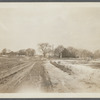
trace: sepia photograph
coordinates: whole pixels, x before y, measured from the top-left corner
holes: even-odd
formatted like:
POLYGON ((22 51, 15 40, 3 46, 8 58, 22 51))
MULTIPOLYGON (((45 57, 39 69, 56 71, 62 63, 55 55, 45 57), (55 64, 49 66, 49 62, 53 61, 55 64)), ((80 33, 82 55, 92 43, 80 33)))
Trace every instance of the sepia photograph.
POLYGON ((58 93, 100 93, 100 3, 42 3, 0 3, 0 93, 58 93))

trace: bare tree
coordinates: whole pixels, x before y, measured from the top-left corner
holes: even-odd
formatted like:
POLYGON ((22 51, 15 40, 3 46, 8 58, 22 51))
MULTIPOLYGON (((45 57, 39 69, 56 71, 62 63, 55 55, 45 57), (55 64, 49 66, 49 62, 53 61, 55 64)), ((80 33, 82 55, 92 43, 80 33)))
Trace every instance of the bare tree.
POLYGON ((70 57, 76 58, 77 56, 78 50, 73 47, 68 47, 67 49, 69 52, 70 53, 70 57))
POLYGON ((22 49, 18 51, 18 55, 21 56, 22 55, 26 55, 25 49, 22 49))
POLYGON ((79 49, 81 50, 78 50, 77 56, 80 58, 84 58, 85 59, 89 58, 93 58, 93 53, 89 51, 84 49, 79 49))
POLYGON ((59 56, 57 57, 62 58, 62 53, 64 49, 65 48, 61 45, 59 45, 55 50, 55 52, 54 52, 56 56, 59 56))
POLYGON ((64 49, 62 52, 62 57, 63 57, 66 58, 64 57, 70 58, 71 56, 71 55, 70 51, 65 48, 64 49))
POLYGON ((34 56, 35 52, 35 50, 30 48, 26 49, 26 55, 29 56, 34 56))
POLYGON ((11 57, 12 56, 16 56, 16 52, 12 51, 10 51, 8 55, 11 57))
POLYGON ((6 55, 7 51, 7 49, 5 47, 2 51, 2 55, 6 55))
POLYGON ((51 49, 51 45, 50 45, 47 43, 42 43, 40 44, 39 45, 39 49, 41 53, 42 51, 43 56, 46 57, 46 55, 50 53, 51 49))

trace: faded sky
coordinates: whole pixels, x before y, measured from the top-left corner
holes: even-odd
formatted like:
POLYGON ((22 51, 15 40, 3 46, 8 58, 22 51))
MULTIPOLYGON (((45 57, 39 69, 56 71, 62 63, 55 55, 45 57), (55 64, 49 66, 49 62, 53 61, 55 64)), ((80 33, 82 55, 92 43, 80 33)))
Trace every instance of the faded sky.
POLYGON ((76 48, 80 48, 87 49, 93 51, 97 49, 100 49, 100 3, 94 5, 88 4, 90 5, 84 4, 79 4, 57 3, 19 3, 21 4, 15 3, 16 4, 12 3, 13 4, 7 3, 9 4, 0 4, 0 50, 4 49, 2 48, 7 48, 15 51, 21 49, 32 48, 36 49, 38 43, 47 42, 56 46, 60 44, 65 46, 66 47, 72 46, 76 48))

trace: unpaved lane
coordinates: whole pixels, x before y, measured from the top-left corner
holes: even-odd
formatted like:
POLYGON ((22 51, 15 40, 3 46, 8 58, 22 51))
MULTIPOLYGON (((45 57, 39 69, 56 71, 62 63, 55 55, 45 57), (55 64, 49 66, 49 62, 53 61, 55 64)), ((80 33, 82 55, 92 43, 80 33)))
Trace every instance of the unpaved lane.
POLYGON ((23 79, 29 72, 32 68, 35 63, 31 62, 26 63, 28 64, 21 65, 21 66, 17 68, 18 69, 13 71, 12 69, 13 72, 9 73, 8 71, 7 75, 9 75, 5 77, 0 80, 0 92, 14 92, 19 85, 20 83, 23 79))
POLYGON ((0 80, 0 92, 4 93, 17 92, 27 92, 28 88, 30 93, 31 92, 38 90, 43 92, 51 92, 53 88, 52 89, 52 84, 50 80, 49 76, 43 65, 44 65, 43 61, 39 60, 33 61, 35 60, 28 62, 19 66, 17 66, 12 69, 7 73, 8 72, 4 73, 3 72, 4 76, 2 75, 1 79, 0 80))
POLYGON ((54 92, 63 93, 73 93, 90 92, 100 92, 100 80, 99 78, 100 74, 98 74, 100 71, 94 69, 88 68, 85 66, 68 65, 64 67, 58 67, 50 63, 49 60, 45 61, 43 61, 39 59, 40 60, 31 60, 26 63, 19 65, 21 66, 16 66, 7 72, 1 74, 0 79, 0 92, 5 93, 25 93, 42 92, 51 93, 49 92, 56 93, 54 92))
POLYGON ((23 84, 25 84, 19 88, 18 92, 37 92, 35 91, 42 92, 52 92, 53 90, 52 91, 53 87, 52 89, 52 84, 49 76, 46 70, 45 70, 43 61, 40 61, 36 62, 28 75, 27 75, 22 83, 23 84), (24 89, 27 88, 27 90, 24 89))

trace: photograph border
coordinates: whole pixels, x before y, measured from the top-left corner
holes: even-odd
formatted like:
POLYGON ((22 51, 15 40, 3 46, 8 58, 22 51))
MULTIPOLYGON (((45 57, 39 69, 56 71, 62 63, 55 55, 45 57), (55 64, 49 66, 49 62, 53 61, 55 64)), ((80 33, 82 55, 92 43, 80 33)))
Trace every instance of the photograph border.
MULTIPOLYGON (((21 93, 19 97, 19 94, 11 93, 13 94, 5 93, 1 93, 0 95, 0 99, 3 100, 59 100, 57 99, 62 100, 84 100, 82 99, 89 100, 98 100, 100 97, 100 93, 66 93, 68 94, 64 93, 65 94, 59 93, 49 93, 51 94, 45 93, 41 93, 31 94, 27 94, 21 93)), ((100 3, 100 0, 0 0, 0 3, 17 3, 21 2, 24 3, 33 2, 31 3, 35 2, 33 3, 38 2, 40 3, 47 2, 45 3, 54 2, 54 3, 59 2, 59 3, 62 2, 68 3, 66 2, 79 3, 85 2, 92 3, 90 2, 95 3, 97 2, 100 3)))

